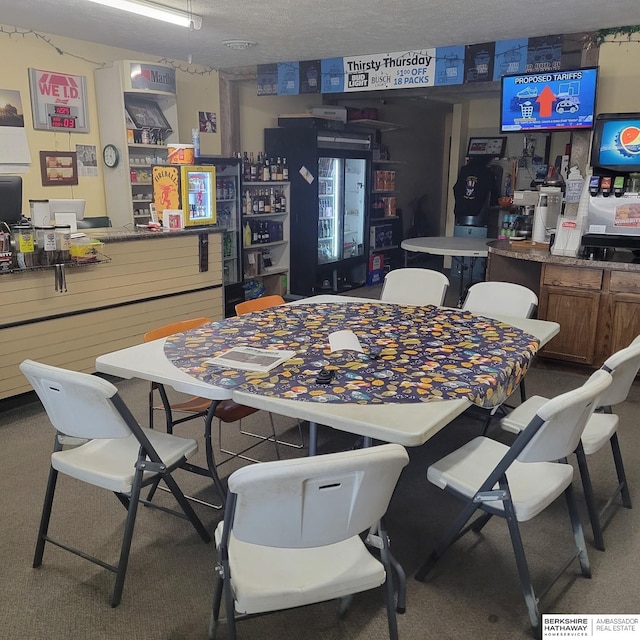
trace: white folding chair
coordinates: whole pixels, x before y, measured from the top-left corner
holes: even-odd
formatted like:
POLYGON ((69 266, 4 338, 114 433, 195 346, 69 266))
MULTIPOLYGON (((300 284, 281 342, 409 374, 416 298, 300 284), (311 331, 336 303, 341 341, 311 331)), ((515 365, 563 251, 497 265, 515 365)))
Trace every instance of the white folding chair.
POLYGON ((223 597, 228 636, 232 640, 236 638, 235 621, 249 616, 341 598, 342 606, 352 594, 384 585, 389 631, 392 640, 397 638, 396 610, 403 613, 405 605, 405 577, 401 567, 391 556, 387 534, 381 522, 402 469, 409 462, 406 450, 401 445, 389 444, 364 449, 290 460, 275 461, 241 468, 229 477, 229 491, 224 520, 217 527, 215 537, 218 553, 218 563, 209 634, 210 639, 215 637, 223 597), (398 603, 394 608, 393 568, 398 576, 398 603), (370 553, 370 546, 380 551, 380 561, 370 553), (359 535, 368 530, 365 539, 359 535))
POLYGON ((381 292, 380 301, 401 304, 441 306, 444 302, 449 283, 447 276, 440 272, 432 270, 419 268, 398 268, 386 274, 381 292))
MULTIPOLYGON (((494 281, 478 282, 471 286, 462 305, 463 309, 479 315, 495 313, 499 313, 519 318, 531 318, 535 314, 538 303, 538 297, 534 292, 526 287, 514 283, 494 281)), ((482 434, 485 435, 496 412, 499 407, 491 411, 486 421, 482 434)), ((525 382, 524 377, 519 382, 521 402, 525 402, 526 396, 525 382)))
POLYGON ((470 287, 461 308, 481 315, 485 313, 496 312, 521 318, 531 318, 535 312, 538 304, 538 296, 532 291, 524 286, 509 282, 488 281, 476 283, 470 287))
MULTIPOLYGON (((631 509, 632 505, 617 434, 619 417, 611 411, 613 406, 626 400, 633 382, 640 368, 640 335, 630 345, 609 357, 601 368, 612 373, 613 383, 600 399, 598 408, 604 412, 594 413, 589 419, 576 452, 586 503, 594 538, 594 546, 600 550, 604 550, 603 527, 604 517, 608 512, 616 497, 620 495, 624 507, 631 509), (608 441, 611 447, 618 481, 616 489, 599 511, 598 510, 588 467, 586 456, 593 454, 603 448, 608 441)), ((540 396, 532 396, 528 401, 519 406, 501 420, 501 425, 504 430, 518 434, 528 423, 540 406, 547 402, 547 398, 540 396)))
POLYGON ((50 469, 33 564, 35 568, 42 564, 45 543, 51 543, 116 573, 116 579, 111 601, 114 608, 121 600, 139 500, 149 504, 139 498, 142 487, 164 481, 180 505, 182 512, 161 507, 162 510, 188 519, 204 542, 210 542, 210 536, 172 476, 172 472, 196 452, 198 448, 195 440, 182 438, 140 427, 113 385, 107 381, 97 377, 26 360, 19 366, 39 397, 57 434, 50 469), (128 511, 118 563, 113 565, 49 537, 48 531, 57 480, 59 473, 113 492, 128 511))
POLYGON ((527 426, 510 447, 483 436, 474 439, 430 466, 427 472, 427 479, 440 488, 467 502, 448 532, 416 574, 416 578, 422 581, 438 560, 452 544, 470 530, 479 532, 493 515, 504 517, 507 521, 523 593, 532 626, 537 635, 539 628, 538 601, 577 556, 583 576, 590 577, 591 573, 586 547, 572 488, 573 469, 565 459, 576 449, 587 421, 598 401, 598 397, 609 387, 613 379, 607 371, 599 370, 581 387, 550 400, 540 407, 527 426), (564 493, 566 499, 575 541, 574 553, 538 598, 532 585, 518 523, 532 519, 564 493), (468 525, 466 524, 477 509, 485 512, 468 525))

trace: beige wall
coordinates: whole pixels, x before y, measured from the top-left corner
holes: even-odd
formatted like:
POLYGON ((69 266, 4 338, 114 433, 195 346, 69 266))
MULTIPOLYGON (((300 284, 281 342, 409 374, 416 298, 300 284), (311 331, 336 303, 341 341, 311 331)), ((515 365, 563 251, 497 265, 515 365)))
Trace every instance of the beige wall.
POLYGON ((603 43, 599 50, 599 71, 598 90, 596 107, 598 113, 621 112, 635 112, 640 111, 640 42, 627 42, 625 38, 618 38, 610 42, 603 43))
MULTIPOLYGON (((101 143, 99 135, 93 73, 95 68, 116 60, 127 59, 155 62, 159 59, 130 51, 41 33, 51 44, 33 34, 11 36, 3 32, 0 36, 0 58, 3 62, 0 85, 3 89, 18 90, 21 96, 25 125, 31 157, 31 164, 27 173, 21 174, 23 179, 23 213, 29 213, 29 199, 68 198, 86 198, 88 215, 105 215, 105 202, 101 156, 101 143), (87 86, 89 134, 40 131, 33 130, 27 68, 57 71, 86 77, 87 86), (74 151, 76 144, 95 145, 99 159, 97 177, 80 177, 78 186, 42 187, 38 154, 41 150, 74 151)), ((181 142, 191 142, 191 127, 196 126, 198 110, 219 112, 218 74, 202 75, 177 71, 179 129, 181 142)), ((219 134, 201 134, 201 149, 203 154, 220 154, 220 138, 219 134)), ((201 70, 194 64, 190 69, 201 70)), ((225 124, 218 121, 218 129, 225 124)))
POLYGON ((276 127, 278 115, 289 114, 296 114, 309 112, 313 107, 322 106, 322 94, 312 94, 293 96, 257 96, 256 80, 238 82, 238 89, 240 109, 240 139, 242 151, 257 153, 264 150, 264 129, 276 127))

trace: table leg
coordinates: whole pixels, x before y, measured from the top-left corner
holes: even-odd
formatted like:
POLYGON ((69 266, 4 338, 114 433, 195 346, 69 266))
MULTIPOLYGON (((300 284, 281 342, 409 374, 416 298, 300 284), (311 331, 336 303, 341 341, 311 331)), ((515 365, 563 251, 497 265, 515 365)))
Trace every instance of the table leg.
POLYGON ((452 256, 452 260, 459 264, 460 271, 459 282, 459 305, 461 305, 464 291, 464 275, 465 267, 464 260, 457 256, 452 256))
POLYGON ((317 441, 318 427, 317 423, 309 421, 309 456, 313 456, 317 455, 317 441))
POLYGON ((216 409, 220 401, 213 401, 208 410, 205 420, 205 449, 207 465, 210 474, 216 488, 220 496, 223 508, 226 504, 226 491, 218 474, 213 451, 212 438, 212 424, 215 414, 216 409))

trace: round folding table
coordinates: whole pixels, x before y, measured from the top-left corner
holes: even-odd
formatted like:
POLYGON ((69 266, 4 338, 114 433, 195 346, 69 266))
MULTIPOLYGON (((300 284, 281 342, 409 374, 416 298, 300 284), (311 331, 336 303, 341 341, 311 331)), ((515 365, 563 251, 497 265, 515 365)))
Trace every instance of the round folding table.
POLYGON ((458 237, 432 237, 420 237, 403 240, 401 246, 405 251, 405 267, 407 263, 407 252, 420 252, 435 255, 449 256, 460 262, 460 300, 464 292, 466 266, 459 258, 467 257, 471 258, 471 265, 468 270, 471 276, 475 262, 479 258, 486 258, 488 254, 487 242, 492 242, 495 238, 479 238, 466 236, 458 237))

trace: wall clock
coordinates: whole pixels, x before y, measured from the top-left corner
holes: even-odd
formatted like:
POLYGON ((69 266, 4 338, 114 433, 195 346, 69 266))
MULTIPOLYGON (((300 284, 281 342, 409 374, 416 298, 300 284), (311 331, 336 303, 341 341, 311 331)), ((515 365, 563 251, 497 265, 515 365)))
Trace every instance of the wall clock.
POLYGON ((103 160, 106 166, 110 168, 115 168, 119 161, 119 153, 115 145, 111 144, 107 144, 103 149, 103 160))

